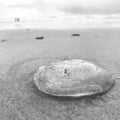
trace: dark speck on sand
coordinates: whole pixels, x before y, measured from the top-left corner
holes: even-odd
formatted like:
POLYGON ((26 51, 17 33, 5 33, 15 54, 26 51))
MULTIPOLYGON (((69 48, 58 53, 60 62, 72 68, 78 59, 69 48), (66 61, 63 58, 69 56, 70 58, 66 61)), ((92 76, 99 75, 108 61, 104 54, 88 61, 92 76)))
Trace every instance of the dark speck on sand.
POLYGON ((74 36, 72 37, 79 36, 81 35, 77 33, 75 33, 71 35, 74 36))
POLYGON ((42 37, 36 37, 37 40, 44 39, 43 35, 42 37))
POLYGON ((0 30, 0 38, 5 37, 11 40, 0 45, 0 120, 119 120, 120 116, 120 80, 115 76, 119 76, 120 72, 120 29, 116 28, 102 29, 104 28, 99 29, 96 28, 92 29, 68 30, 30 30, 29 33, 24 30, 0 30), (113 73, 116 83, 110 91, 105 94, 92 97, 79 98, 75 99, 53 97, 45 94, 39 91, 36 87, 33 80, 33 76, 39 66, 45 65, 56 61, 60 61, 66 59, 85 59, 99 65, 113 73), (34 37, 39 34, 43 34, 47 37, 46 41, 40 42, 33 41, 34 37), (69 37, 70 34, 79 32, 83 35, 77 38, 77 41, 69 37))
POLYGON ((4 42, 8 40, 5 39, 1 39, 0 42, 4 42))

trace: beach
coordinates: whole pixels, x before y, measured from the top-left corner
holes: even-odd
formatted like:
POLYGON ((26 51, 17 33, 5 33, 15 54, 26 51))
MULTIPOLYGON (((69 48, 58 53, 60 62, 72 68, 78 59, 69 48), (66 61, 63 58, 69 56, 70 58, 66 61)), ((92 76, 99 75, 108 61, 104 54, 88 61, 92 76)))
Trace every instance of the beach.
POLYGON ((120 116, 120 78, 119 80, 120 74, 120 28, 83 28, 81 29, 58 30, 26 29, 0 30, 0 120, 119 120, 120 116), (45 94, 38 90, 35 85, 33 78, 35 73, 39 66, 45 65, 57 61, 65 60, 69 59, 84 59, 92 62, 103 67, 114 74, 115 79, 116 77, 115 84, 109 92, 105 94, 92 97, 78 98, 77 99, 71 98, 67 98, 53 97, 45 94), (40 37, 44 35, 44 39, 35 39, 36 37, 40 37), (71 36, 77 33, 81 36, 71 36))

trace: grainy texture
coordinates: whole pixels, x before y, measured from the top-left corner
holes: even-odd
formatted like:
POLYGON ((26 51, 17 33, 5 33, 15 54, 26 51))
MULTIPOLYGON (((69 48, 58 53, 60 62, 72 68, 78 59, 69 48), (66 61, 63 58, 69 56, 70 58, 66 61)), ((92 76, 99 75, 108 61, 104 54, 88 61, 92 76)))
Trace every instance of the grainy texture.
POLYGON ((120 71, 120 29, 81 29, 83 30, 65 31, 51 31, 33 30, 25 31, 27 30, 0 31, 0 38, 5 38, 8 40, 5 42, 1 42, 0 45, 0 120, 119 120, 120 116, 120 83, 119 79, 116 79, 116 83, 112 90, 106 94, 101 96, 86 98, 71 99, 65 98, 59 98, 53 97, 46 95, 38 90, 35 86, 33 80, 33 75, 39 66, 47 64, 53 62, 63 60, 70 58, 83 59, 87 59, 97 64, 110 71, 119 77, 120 71), (33 38, 40 34, 47 37, 42 41, 37 41, 33 38), (82 35, 79 37, 71 37, 71 34, 78 32, 82 35))

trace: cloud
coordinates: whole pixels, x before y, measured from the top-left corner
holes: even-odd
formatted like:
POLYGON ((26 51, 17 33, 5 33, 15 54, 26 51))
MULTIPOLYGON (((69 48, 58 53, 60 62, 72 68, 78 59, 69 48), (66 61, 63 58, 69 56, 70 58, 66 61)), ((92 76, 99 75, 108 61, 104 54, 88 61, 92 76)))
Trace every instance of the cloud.
POLYGON ((9 2, 11 3, 7 2, 5 5, 6 7, 13 8, 29 8, 33 9, 38 8, 43 8, 44 4, 44 1, 42 0, 33 0, 35 1, 31 0, 27 1, 29 0, 25 0, 25 3, 24 0, 19 0, 21 1, 16 2, 18 1, 14 2, 9 2))
POLYGON ((7 5, 7 7, 12 8, 33 8, 33 6, 25 4, 20 4, 18 5, 7 5))
POLYGON ((91 7, 87 8, 81 6, 77 7, 79 6, 70 6, 72 7, 67 7, 60 9, 63 11, 70 14, 115 14, 116 12, 116 14, 120 13, 120 8, 111 9, 101 8, 103 9, 95 8, 89 8, 91 7))
POLYGON ((18 16, 26 18, 28 17, 32 19, 35 17, 37 19, 44 17, 48 17, 55 16, 53 17, 57 19, 59 17, 67 18, 68 17, 72 18, 72 17, 77 15, 78 16, 86 15, 84 16, 95 15, 99 15, 116 14, 120 14, 120 0, 83 0, 0 0, 0 17, 4 16, 5 17, 14 17, 18 16))
POLYGON ((42 0, 18 0, 20 1, 16 0, 3 0, 5 1, 0 0, 0 18, 12 18, 16 17, 25 18, 32 18, 30 19, 38 18, 42 18, 40 17, 44 16, 44 1, 42 0))
POLYGON ((6 0, 2 3, 4 3, 4 8, 7 9, 11 9, 12 11, 12 8, 15 13, 16 9, 19 10, 17 9, 21 10, 22 13, 23 11, 23 15, 25 11, 32 11, 30 10, 36 11, 36 13, 38 17, 42 15, 45 16, 57 16, 61 14, 62 13, 64 12, 58 9, 59 3, 60 3, 62 2, 58 2, 55 0, 19 0, 21 1, 14 0, 11 2, 6 2, 9 0, 6 0))
POLYGON ((110 1, 106 0, 83 0, 85 1, 81 0, 70 0, 72 1, 64 0, 66 1, 63 6, 62 5, 59 9, 64 12, 66 13, 73 14, 111 14, 120 13, 120 1, 118 0, 108 0, 110 1))

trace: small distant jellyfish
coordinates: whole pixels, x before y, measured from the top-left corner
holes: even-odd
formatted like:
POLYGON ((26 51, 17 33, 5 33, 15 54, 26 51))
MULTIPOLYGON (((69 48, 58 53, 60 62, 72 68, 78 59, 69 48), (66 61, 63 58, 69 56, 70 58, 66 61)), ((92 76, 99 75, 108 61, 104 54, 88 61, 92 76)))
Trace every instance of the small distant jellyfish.
POLYGON ((108 71, 90 62, 84 61, 86 60, 76 59, 71 59, 73 60, 68 60, 57 62, 50 63, 49 65, 44 66, 40 66, 39 68, 34 75, 34 82, 38 89, 43 92, 50 95, 57 96, 64 96, 79 97, 97 94, 98 93, 102 93, 109 90, 111 88, 115 81, 112 78, 112 74, 108 71))

